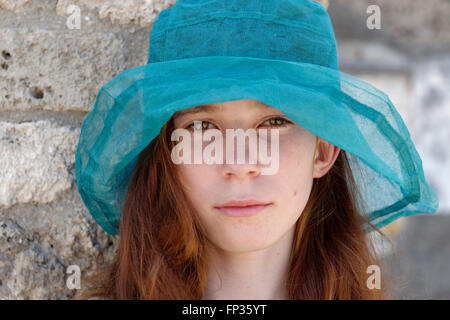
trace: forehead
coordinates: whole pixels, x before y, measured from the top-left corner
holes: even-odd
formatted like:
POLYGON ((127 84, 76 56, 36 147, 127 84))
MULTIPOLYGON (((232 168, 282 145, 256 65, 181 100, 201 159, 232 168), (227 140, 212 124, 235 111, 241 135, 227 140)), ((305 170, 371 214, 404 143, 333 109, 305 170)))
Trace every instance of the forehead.
POLYGON ((188 114, 193 114, 202 112, 209 113, 220 112, 224 110, 231 105, 237 107, 243 108, 244 106, 247 110, 264 111, 276 111, 280 109, 274 108, 256 100, 234 100, 236 101, 231 101, 219 103, 207 104, 197 106, 177 111, 175 114, 177 116, 182 116, 188 114))

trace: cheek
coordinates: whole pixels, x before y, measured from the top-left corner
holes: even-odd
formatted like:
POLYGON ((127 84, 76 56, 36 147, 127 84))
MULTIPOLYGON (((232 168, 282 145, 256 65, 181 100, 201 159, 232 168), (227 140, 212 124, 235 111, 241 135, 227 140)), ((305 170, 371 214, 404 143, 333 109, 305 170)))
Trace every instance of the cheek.
POLYGON ((308 141, 301 143, 303 140, 295 135, 292 137, 280 140, 279 157, 279 168, 282 175, 289 180, 295 179, 300 183, 306 179, 312 178, 313 162, 313 156, 314 146, 308 141))
POLYGON ((309 140, 304 143, 297 143, 300 141, 304 141, 306 139, 299 137, 294 137, 291 139, 287 139, 284 141, 280 141, 280 154, 279 179, 281 191, 280 195, 283 199, 283 203, 290 207, 298 208, 302 211, 309 197, 313 180, 312 176, 313 164, 313 158, 314 144, 311 144, 309 140))
POLYGON ((179 164, 178 167, 178 173, 179 171, 181 185, 183 189, 189 197, 196 208, 199 208, 201 204, 205 201, 205 196, 207 199, 215 189, 215 186, 217 186, 217 172, 214 168, 214 166, 202 164, 179 164))

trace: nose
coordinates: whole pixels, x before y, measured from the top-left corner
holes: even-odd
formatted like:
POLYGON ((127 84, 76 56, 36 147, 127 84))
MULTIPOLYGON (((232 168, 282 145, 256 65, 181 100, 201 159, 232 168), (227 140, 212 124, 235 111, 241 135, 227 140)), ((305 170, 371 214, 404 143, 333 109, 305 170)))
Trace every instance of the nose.
POLYGON ((261 171, 259 165, 255 164, 252 164, 246 163, 244 164, 223 164, 222 173, 223 177, 227 179, 229 179, 234 178, 238 180, 242 180, 253 177, 259 176, 261 171))
MULTIPOLYGON (((231 143, 225 143, 222 168, 221 168, 223 177, 227 179, 234 178, 238 180, 242 180, 261 175, 261 170, 257 150, 257 141, 245 138, 242 140, 235 141, 232 137, 231 143)), ((229 140, 227 136, 225 140, 229 140)))

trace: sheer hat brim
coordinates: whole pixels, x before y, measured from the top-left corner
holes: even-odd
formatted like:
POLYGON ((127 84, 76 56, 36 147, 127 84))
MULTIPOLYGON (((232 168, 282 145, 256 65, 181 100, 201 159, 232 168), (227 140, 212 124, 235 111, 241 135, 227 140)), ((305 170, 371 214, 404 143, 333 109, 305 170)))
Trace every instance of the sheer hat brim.
POLYGON ((153 63, 123 71, 101 88, 91 109, 84 120, 76 152, 76 178, 78 190, 83 201, 95 220, 109 234, 117 234, 121 212, 131 174, 140 152, 158 135, 162 126, 176 111, 204 104, 244 99, 255 99, 280 110, 292 120, 312 133, 346 151, 364 206, 363 212, 374 225, 380 228, 401 217, 421 213, 435 213, 438 207, 438 197, 425 179, 421 160, 404 122, 386 94, 366 82, 337 70, 312 64, 287 61, 244 57, 222 56, 210 56, 153 63))

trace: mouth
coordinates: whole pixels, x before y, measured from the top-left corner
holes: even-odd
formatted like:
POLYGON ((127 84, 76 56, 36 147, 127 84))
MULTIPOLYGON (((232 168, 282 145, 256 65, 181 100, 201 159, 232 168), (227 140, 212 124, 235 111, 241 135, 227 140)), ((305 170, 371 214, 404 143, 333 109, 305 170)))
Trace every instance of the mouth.
POLYGON ((242 217, 255 215, 255 214, 272 205, 272 203, 262 202, 254 200, 234 200, 226 203, 222 205, 213 207, 221 213, 231 217, 242 217))

